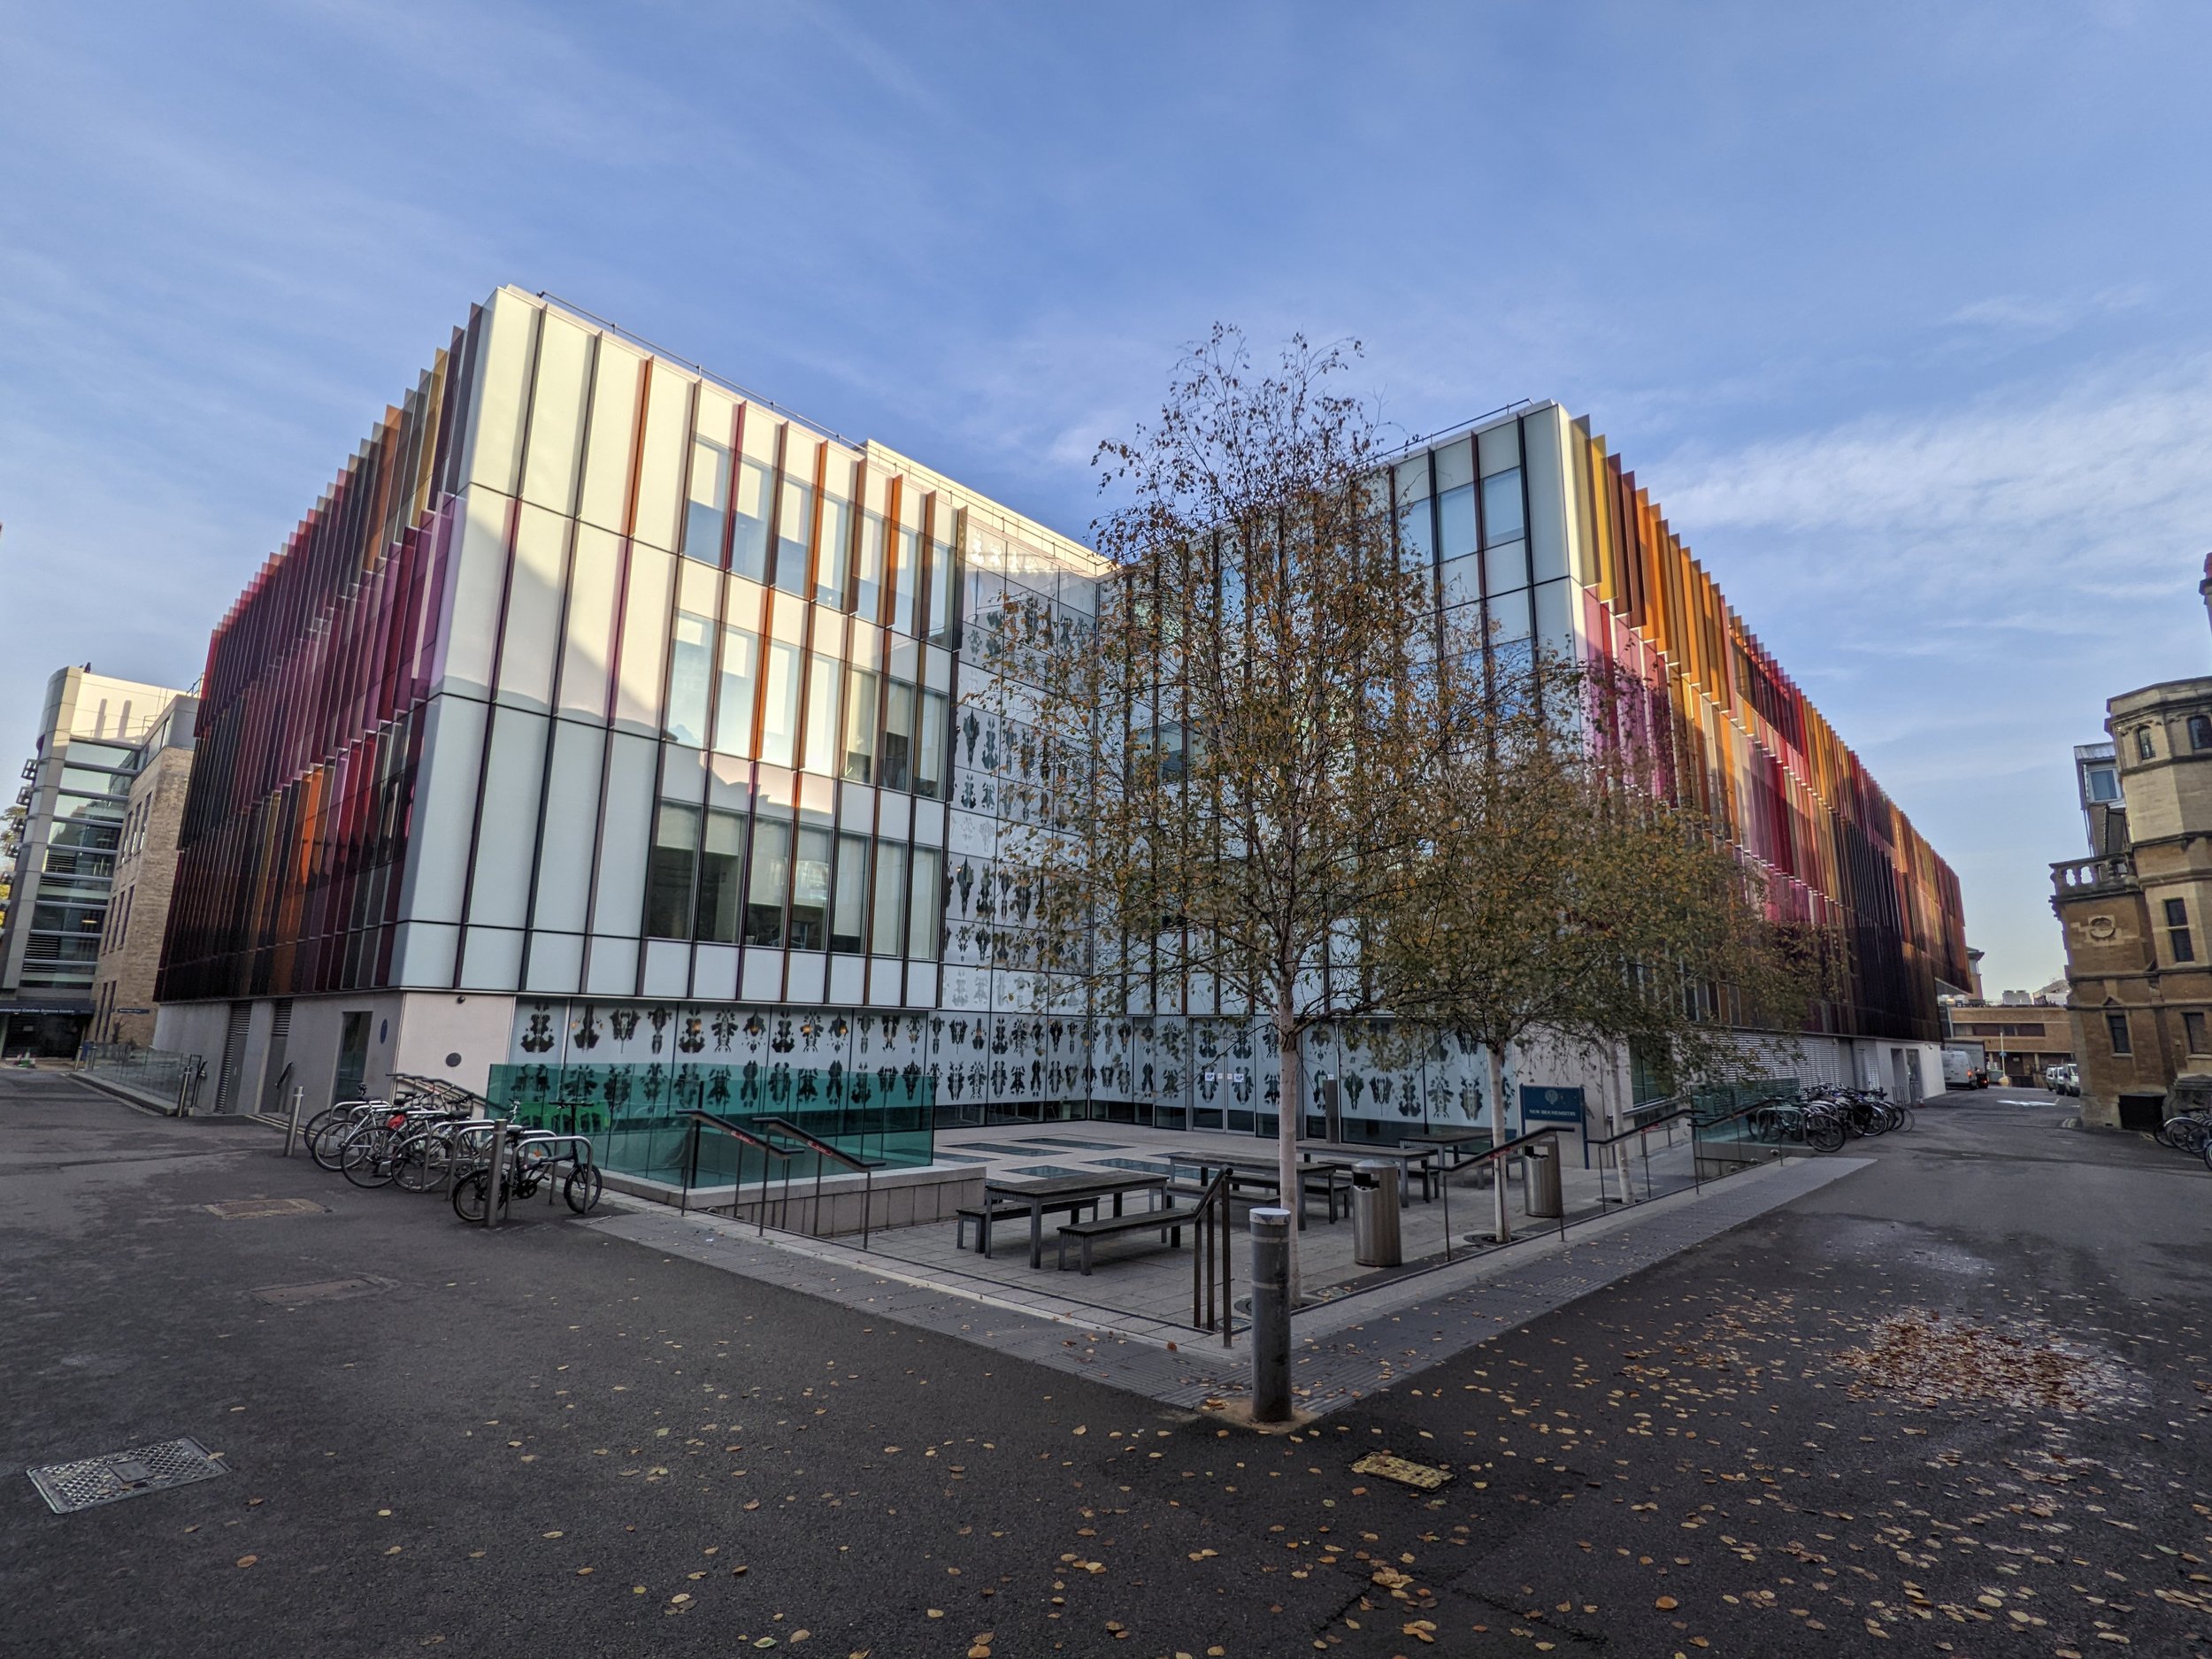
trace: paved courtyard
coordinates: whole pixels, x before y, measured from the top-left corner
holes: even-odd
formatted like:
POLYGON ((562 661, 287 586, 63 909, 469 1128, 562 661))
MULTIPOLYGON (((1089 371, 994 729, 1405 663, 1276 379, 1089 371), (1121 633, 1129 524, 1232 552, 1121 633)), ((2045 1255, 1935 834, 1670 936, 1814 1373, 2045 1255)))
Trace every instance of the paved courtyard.
MULTIPOLYGON (((1072 1248, 1065 1270, 1057 1266, 1057 1217, 1044 1221, 1041 1265, 1032 1269, 1027 1221, 999 1224, 987 1256, 949 1220, 872 1233, 868 1248, 945 1282, 990 1286, 1018 1304, 1063 1307, 1126 1332, 1162 1334, 1187 1332, 1193 1317, 1194 1254, 1192 1233, 1186 1228, 1178 1245, 1164 1245, 1156 1233, 1125 1235, 1099 1242, 1092 1274, 1081 1274, 1072 1248)), ((1169 1177, 1175 1158, 1187 1179, 1190 1159, 1272 1159, 1274 1142, 1252 1137, 1083 1122, 1082 1124, 941 1130, 937 1136, 937 1162, 974 1166, 994 1179, 1021 1180, 1144 1173, 1169 1177)), ((1488 1248, 1474 1237, 1491 1229, 1493 1200, 1487 1168, 1469 1165, 1453 1172, 1425 1201, 1418 1180, 1405 1182, 1401 1216, 1403 1269, 1380 1271, 1356 1263, 1349 1190, 1340 1190, 1338 1217, 1332 1224, 1321 1193, 1310 1194, 1299 1244, 1302 1280, 1310 1301, 1332 1300, 1432 1264, 1467 1258, 1488 1248)), ((1648 1159, 1634 1163, 1633 1192, 1667 1194, 1693 1180, 1688 1139, 1655 1133, 1648 1159)), ((1562 1169, 1564 1219, 1574 1225, 1604 1212, 1618 1185, 1583 1164, 1569 1139, 1562 1169)), ((1557 1229, 1558 1222, 1527 1217, 1522 1182, 1509 1182, 1512 1228, 1531 1238, 1557 1229)), ((1271 1199, 1238 1200, 1233 1210, 1239 1256, 1250 1208, 1271 1199)), ((1331 1157, 1356 1162, 1363 1152, 1349 1146, 1331 1157)), ((1152 1202, 1141 1193, 1126 1201, 1132 1213, 1152 1202)), ((1243 1295, 1241 1261, 1234 1264, 1236 1295, 1243 1295)))
POLYGON ((659 1210, 580 1222, 538 1206, 495 1233, 459 1226, 438 1199, 358 1189, 276 1150, 265 1126, 150 1119, 58 1078, 0 1076, 0 1119, 16 1155, 0 1175, 1 1586, 15 1649, 143 1659, 393 1659, 403 1653, 772 1653, 906 1659, 1104 1654, 1217 1659, 1729 1655, 2190 1654, 2212 1637, 2205 1169, 2131 1137, 2080 1134, 2049 1100, 1950 1102, 1909 1134, 1707 1185, 1540 1242, 1320 1305, 1299 1318, 1298 1385, 1314 1419, 1291 1433, 1256 1434, 1220 1410, 1243 1359, 1018 1310, 1010 1286, 955 1287, 879 1255, 724 1236, 723 1223, 659 1210), (50 1514, 20 1471, 184 1434, 217 1454, 227 1475, 72 1514, 50 1514), (1436 1492, 1408 1491, 1371 1472, 1367 1453, 1389 1452, 1449 1476, 1436 1492))

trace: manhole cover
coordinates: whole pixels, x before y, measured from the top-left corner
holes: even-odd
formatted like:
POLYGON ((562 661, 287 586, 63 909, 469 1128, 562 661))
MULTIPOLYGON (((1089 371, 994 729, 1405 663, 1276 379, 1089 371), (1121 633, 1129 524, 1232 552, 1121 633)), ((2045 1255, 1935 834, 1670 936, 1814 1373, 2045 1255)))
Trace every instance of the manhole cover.
POLYGON ((1454 1479, 1454 1471, 1446 1468, 1418 1463, 1385 1453, 1370 1453, 1351 1465, 1352 1472, 1383 1479, 1423 1491, 1436 1490, 1454 1479))
POLYGON ((122 1499, 227 1474, 228 1471, 194 1440, 188 1438, 137 1448, 88 1459, 27 1470, 27 1474, 52 1511, 64 1515, 122 1499))
POLYGON ((274 1286, 253 1289, 250 1294, 257 1300, 276 1305, 293 1306, 318 1301, 342 1299, 375 1293, 390 1287, 392 1281, 369 1277, 357 1277, 303 1284, 274 1286))
POLYGON ((300 1198, 265 1199, 224 1201, 201 1206, 205 1211, 223 1219, 247 1219, 325 1213, 324 1207, 312 1201, 300 1198))

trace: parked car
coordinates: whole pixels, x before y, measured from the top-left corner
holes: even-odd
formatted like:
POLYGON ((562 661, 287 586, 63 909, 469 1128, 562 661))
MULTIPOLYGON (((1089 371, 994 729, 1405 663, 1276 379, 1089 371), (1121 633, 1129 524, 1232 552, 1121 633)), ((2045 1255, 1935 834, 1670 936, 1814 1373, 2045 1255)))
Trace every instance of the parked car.
POLYGON ((2046 1087, 2055 1093, 2063 1095, 2078 1096, 2080 1092, 2078 1066, 2072 1063, 2061 1063, 2046 1068, 2044 1075, 2046 1087))

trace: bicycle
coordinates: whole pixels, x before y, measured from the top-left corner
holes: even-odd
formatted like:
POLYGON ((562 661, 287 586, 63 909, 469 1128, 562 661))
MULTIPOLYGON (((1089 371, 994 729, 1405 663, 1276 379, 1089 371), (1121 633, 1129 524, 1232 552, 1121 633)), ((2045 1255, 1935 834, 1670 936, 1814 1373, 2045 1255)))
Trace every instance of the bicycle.
MULTIPOLYGON (((503 1220, 513 1200, 530 1200, 565 1163, 569 1168, 561 1187, 563 1199, 577 1216, 589 1215, 603 1194, 603 1181, 587 1138, 526 1131, 518 1125, 508 1128, 506 1154, 496 1195, 499 1214, 503 1220)), ((490 1171, 488 1162, 456 1177, 450 1199, 457 1217, 467 1223, 482 1224, 494 1201, 490 1171)))

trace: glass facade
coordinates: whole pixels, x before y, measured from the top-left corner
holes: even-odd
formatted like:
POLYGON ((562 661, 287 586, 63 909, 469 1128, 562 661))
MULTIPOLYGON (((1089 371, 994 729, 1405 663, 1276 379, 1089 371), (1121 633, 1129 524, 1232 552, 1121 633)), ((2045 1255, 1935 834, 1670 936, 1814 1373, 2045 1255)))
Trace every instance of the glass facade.
POLYGON ((1657 790, 1711 817, 1766 876, 1777 918, 1838 926, 1850 941, 1849 995, 1826 1011, 1827 1029, 1841 1035, 1932 1041, 1942 1035, 1934 981, 1970 984, 1958 880, 1757 640, 1634 478, 1586 425, 1548 404, 1404 458, 1395 468, 1402 520, 1417 526, 1409 545, 1439 559, 1442 603, 1481 606, 1501 649, 1533 636, 1551 648, 1620 664, 1647 689, 1647 705, 1628 714, 1662 749, 1657 790))
MULTIPOLYGON (((520 1113, 587 1115, 659 1158, 686 1103, 852 1122, 854 1110, 955 1120, 1083 1117, 1271 1133, 1277 1108, 1272 1039, 1204 982, 1162 987, 1143 1016, 1094 1020, 1045 1012, 1040 895, 1002 848, 1053 810, 1067 770, 1006 709, 1004 629, 1090 626, 1102 565, 1087 550, 875 443, 852 444, 550 303, 504 288, 473 314, 227 617, 213 640, 160 995, 179 1001, 384 988, 512 995, 512 1048, 492 1072, 495 1099, 520 1113)), ((1438 603, 1481 609, 1498 651, 1548 641, 1647 669, 1659 717, 1684 727, 1666 786, 1719 803, 1739 841, 1778 873, 1782 903, 1853 926, 1862 966, 1844 1028, 1875 1033, 1917 1020, 1919 987, 1958 950, 1956 884, 1742 628, 1599 442, 1549 405, 1406 457, 1394 477, 1408 557, 1434 571, 1438 603)), ((1338 1077, 1356 1134, 1470 1118, 1480 1110, 1479 1056, 1445 1049, 1379 1064, 1365 1025, 1314 1033, 1309 1074, 1338 1077)))

